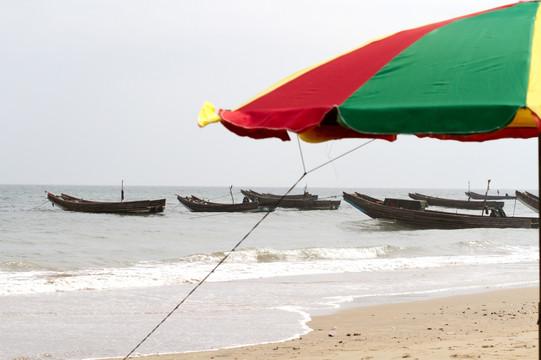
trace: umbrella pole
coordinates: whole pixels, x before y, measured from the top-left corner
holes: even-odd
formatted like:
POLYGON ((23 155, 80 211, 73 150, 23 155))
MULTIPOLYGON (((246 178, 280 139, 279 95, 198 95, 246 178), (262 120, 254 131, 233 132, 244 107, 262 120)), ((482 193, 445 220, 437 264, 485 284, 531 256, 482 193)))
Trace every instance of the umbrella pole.
MULTIPOLYGON (((541 331, 539 327, 541 319, 541 264, 541 213, 538 214, 540 220, 539 233, 539 249, 540 259, 539 272, 540 282, 539 286, 540 292, 539 296, 540 296, 538 304, 538 323, 537 321, 538 329, 538 355, 541 360, 541 331)), ((538 132, 538 195, 541 188, 541 132, 538 132)))

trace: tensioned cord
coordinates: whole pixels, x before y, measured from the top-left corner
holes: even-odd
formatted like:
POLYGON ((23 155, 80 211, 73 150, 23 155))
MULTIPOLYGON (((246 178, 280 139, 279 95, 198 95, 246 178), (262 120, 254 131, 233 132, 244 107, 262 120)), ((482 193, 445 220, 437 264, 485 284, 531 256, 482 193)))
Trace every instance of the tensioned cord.
POLYGON ((222 259, 218 262, 206 276, 197 283, 194 287, 170 312, 145 336, 122 360, 128 359, 152 334, 190 297, 229 257, 251 234, 273 211, 281 202, 298 184, 305 176, 359 149, 360 148, 365 146, 374 141, 376 139, 372 139, 360 145, 308 171, 306 169, 300 141, 298 142, 300 154, 304 172, 299 178, 273 206, 243 237, 230 251, 226 253, 222 259))
POLYGON ((284 199, 287 194, 292 191, 295 186, 306 176, 305 172, 294 184, 279 200, 269 211, 265 213, 265 214, 231 250, 227 253, 224 256, 206 276, 201 280, 197 284, 164 318, 122 359, 125 360, 129 358, 133 352, 143 344, 164 322, 186 301, 217 269, 244 241, 268 216, 280 202, 284 199))
POLYGON ((314 168, 307 172, 305 173, 308 174, 317 170, 341 158, 367 145, 376 140, 377 139, 372 139, 360 145, 326 162, 314 168))
POLYGON ((221 212, 216 212, 212 213, 203 215, 191 216, 187 218, 190 219, 196 219, 209 217, 218 216, 222 216, 226 214, 230 214, 231 213, 221 212))
POLYGON ((48 200, 43 203, 39 205, 32 208, 25 210, 28 211, 34 210, 48 203, 50 201, 48 200))

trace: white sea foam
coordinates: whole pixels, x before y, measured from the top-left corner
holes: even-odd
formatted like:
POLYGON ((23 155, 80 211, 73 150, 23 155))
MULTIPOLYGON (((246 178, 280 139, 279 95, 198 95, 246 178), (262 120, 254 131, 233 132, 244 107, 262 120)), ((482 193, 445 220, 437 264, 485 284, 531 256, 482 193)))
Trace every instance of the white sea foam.
MULTIPOLYGON (((249 249, 231 253, 225 262, 207 280, 211 282, 282 276, 306 275, 336 273, 392 271, 408 269, 425 269, 445 267, 517 263, 538 261, 538 255, 534 248, 505 245, 501 247, 493 254, 480 257, 476 255, 397 257, 384 256, 391 247, 355 248, 315 248, 294 250, 258 249, 249 249)), ((120 289, 163 286, 198 282, 208 274, 223 257, 224 253, 216 253, 190 256, 173 261, 161 262, 142 262, 130 267, 89 269, 65 272, 52 271, 0 272, 0 296, 11 295, 88 290, 120 289)))

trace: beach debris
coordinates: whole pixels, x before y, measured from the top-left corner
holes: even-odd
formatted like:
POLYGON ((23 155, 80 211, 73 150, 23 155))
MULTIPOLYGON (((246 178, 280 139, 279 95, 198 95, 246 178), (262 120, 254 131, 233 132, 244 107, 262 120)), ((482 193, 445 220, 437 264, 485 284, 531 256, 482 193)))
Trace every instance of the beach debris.
POLYGON ((329 335, 327 336, 331 337, 335 337, 337 334, 335 330, 333 330, 327 334, 329 335))

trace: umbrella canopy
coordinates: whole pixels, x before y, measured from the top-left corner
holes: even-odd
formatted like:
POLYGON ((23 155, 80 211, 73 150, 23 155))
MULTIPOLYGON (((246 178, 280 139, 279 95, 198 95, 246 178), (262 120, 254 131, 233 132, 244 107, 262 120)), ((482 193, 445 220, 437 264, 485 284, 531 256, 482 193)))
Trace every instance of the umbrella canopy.
POLYGON ((403 31, 369 43, 292 75, 264 91, 234 110, 221 110, 216 114, 213 104, 205 103, 199 117, 199 126, 219 121, 227 128, 237 134, 258 139, 272 137, 289 140, 288 131, 296 133, 305 141, 316 142, 344 138, 381 138, 393 141, 397 134, 411 134, 464 141, 480 141, 504 138, 524 138, 537 137, 541 127, 538 115, 541 111, 541 25, 537 19, 539 1, 513 4, 403 31))

